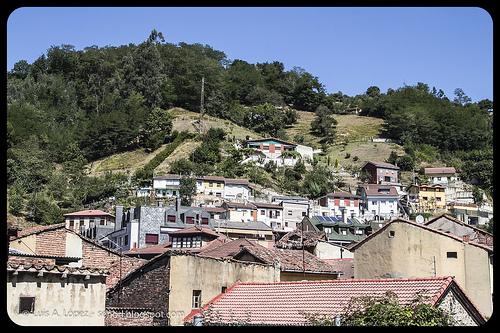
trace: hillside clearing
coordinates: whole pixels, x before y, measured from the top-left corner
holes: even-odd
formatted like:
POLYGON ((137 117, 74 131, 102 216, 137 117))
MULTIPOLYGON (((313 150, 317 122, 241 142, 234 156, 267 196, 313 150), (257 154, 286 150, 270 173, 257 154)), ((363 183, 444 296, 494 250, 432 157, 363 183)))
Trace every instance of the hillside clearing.
POLYGON ((198 147, 201 145, 201 141, 188 140, 179 145, 155 170, 155 175, 163 175, 168 174, 169 170, 170 170, 170 166, 173 162, 183 158, 189 158, 190 154, 198 147))

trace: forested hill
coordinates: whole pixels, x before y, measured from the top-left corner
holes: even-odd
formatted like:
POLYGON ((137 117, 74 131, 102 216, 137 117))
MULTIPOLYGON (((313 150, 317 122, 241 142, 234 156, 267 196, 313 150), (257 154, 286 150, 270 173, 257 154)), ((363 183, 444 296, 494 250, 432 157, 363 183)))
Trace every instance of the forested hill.
MULTIPOLYGON (((91 46, 77 51, 70 44, 52 47, 34 62, 18 61, 8 75, 7 160, 9 212, 23 214, 36 221, 50 221, 52 216, 59 216, 63 209, 73 209, 103 198, 123 195, 122 180, 114 176, 90 177, 83 172, 83 166, 90 162, 117 153, 140 149, 153 152, 166 143, 179 141, 185 137, 172 132, 172 116, 167 110, 175 106, 196 112, 200 110, 201 79, 205 79, 205 111, 211 116, 224 119, 264 136, 269 135, 300 142, 309 134, 319 139, 325 151, 338 142, 335 115, 361 109, 361 114, 382 118, 384 122, 384 135, 405 146, 405 156, 392 156, 407 167, 418 166, 420 162, 441 159, 454 163, 486 190, 491 190, 492 158, 492 124, 487 110, 493 107, 490 100, 473 103, 459 88, 451 101, 440 91, 423 84, 402 87, 382 93, 377 87, 368 87, 366 93, 356 96, 348 96, 341 93, 327 93, 319 78, 298 67, 287 71, 279 61, 251 64, 242 60, 229 60, 225 54, 207 45, 165 42, 162 34, 154 30, 143 43, 111 47, 91 46), (316 112, 308 133, 294 132, 294 137, 288 137, 289 128, 297 122, 297 110, 316 112)), ((206 167, 203 172, 222 172, 206 167)))

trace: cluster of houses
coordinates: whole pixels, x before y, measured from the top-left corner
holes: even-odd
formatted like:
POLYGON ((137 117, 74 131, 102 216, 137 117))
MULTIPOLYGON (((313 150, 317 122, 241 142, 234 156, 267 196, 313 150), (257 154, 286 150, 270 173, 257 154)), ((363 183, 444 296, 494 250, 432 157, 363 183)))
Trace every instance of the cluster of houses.
MULTIPOLYGON (((475 227, 482 222, 459 208, 472 204, 453 168, 429 168, 425 170, 427 183, 404 188, 399 181, 399 167, 383 162, 367 162, 362 169, 368 180, 359 186, 354 193, 339 190, 314 200, 291 196, 275 196, 265 199, 255 197, 253 185, 246 180, 211 176, 197 177, 196 182, 197 195, 192 206, 183 206, 179 198, 180 175, 154 176, 152 187, 138 190, 137 196, 148 196, 155 204, 132 207, 116 206, 114 214, 98 210, 88 210, 66 214, 62 223, 19 230, 10 230, 7 287, 7 309, 11 320, 20 325, 168 326, 187 325, 308 325, 311 315, 326 316, 342 326, 342 312, 354 297, 382 295, 389 291, 396 293, 402 303, 408 304, 417 296, 425 296, 429 304, 448 311, 459 325, 482 325, 492 315, 493 277, 493 235, 475 227), (409 219, 410 215, 425 212, 435 215, 426 221, 409 219)), ((279 159, 286 165, 297 158, 295 154, 280 155, 291 151, 307 157, 312 151, 274 138, 245 141, 246 146, 263 152, 258 163, 279 159)))
MULTIPOLYGON (((337 237, 347 235, 337 226, 358 229, 361 225, 343 225, 342 221, 304 217, 297 229, 284 234, 274 233, 269 240, 258 241, 237 232, 227 232, 199 223, 176 230, 171 229, 157 235, 147 233, 139 236, 137 247, 129 248, 122 238, 122 246, 112 241, 116 248, 92 239, 70 227, 71 217, 63 223, 10 232, 7 270, 7 308, 9 316, 16 324, 27 325, 160 326, 171 325, 308 325, 311 315, 322 315, 342 322, 342 312, 353 298, 363 296, 381 296, 390 291, 397 294, 401 303, 409 303, 416 297, 425 296, 428 303, 449 312, 459 325, 482 325, 492 315, 493 277, 493 235, 446 214, 441 214, 422 224, 397 217, 364 237, 337 237)), ((110 217, 100 212, 86 212, 93 216, 110 217)))

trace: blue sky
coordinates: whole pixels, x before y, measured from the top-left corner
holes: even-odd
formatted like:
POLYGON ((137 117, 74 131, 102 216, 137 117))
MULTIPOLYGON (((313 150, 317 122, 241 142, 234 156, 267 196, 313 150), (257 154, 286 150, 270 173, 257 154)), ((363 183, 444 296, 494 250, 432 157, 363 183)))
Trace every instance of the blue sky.
POLYGON ((420 82, 443 89, 448 97, 453 97, 454 89, 460 87, 475 101, 493 96, 493 25, 489 13, 479 8, 249 8, 21 8, 9 16, 7 31, 7 65, 9 71, 15 62, 22 59, 32 62, 52 45, 70 44, 79 49, 93 45, 103 46, 139 43, 146 39, 153 28, 163 33, 168 43, 182 42, 207 44, 225 53, 229 59, 242 59, 252 63, 279 60, 289 69, 299 66, 317 76, 329 92, 341 91, 349 95, 363 93, 370 85, 376 85, 384 92, 389 88, 397 88, 405 84, 411 85, 420 82))

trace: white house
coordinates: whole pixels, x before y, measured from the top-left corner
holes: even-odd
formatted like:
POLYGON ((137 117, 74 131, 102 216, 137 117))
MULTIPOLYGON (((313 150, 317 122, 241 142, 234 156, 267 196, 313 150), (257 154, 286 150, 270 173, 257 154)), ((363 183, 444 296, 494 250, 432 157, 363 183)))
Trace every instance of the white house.
POLYGON ((294 166, 301 158, 305 163, 313 160, 313 150, 311 147, 300 145, 274 138, 265 138, 263 139, 248 140, 244 143, 244 147, 255 149, 257 152, 241 162, 246 163, 252 161, 262 166, 269 162, 273 162, 278 166, 294 166))
POLYGON ((287 196, 273 196, 272 199, 272 203, 278 204, 282 206, 283 210, 283 223, 282 227, 284 231, 292 231, 296 229, 298 222, 299 224, 306 215, 307 217, 311 206, 309 201, 307 198, 287 196))
POLYGON ((173 174, 162 176, 158 176, 153 178, 153 188, 155 191, 155 196, 158 198, 167 198, 171 197, 178 196, 180 186, 180 182, 181 176, 173 174))
POLYGON ((359 186, 358 193, 361 199, 360 210, 360 217, 368 221, 375 220, 389 220, 399 216, 398 202, 399 196, 397 190, 394 186, 373 184, 364 184, 359 186))
POLYGON ((354 218, 360 216, 360 197, 344 191, 336 191, 326 195, 322 197, 318 198, 319 210, 319 214, 323 216, 327 216, 342 217, 344 213, 348 217, 354 218))
POLYGON ((230 179, 226 178, 225 181, 224 194, 224 198, 229 200, 233 200, 238 199, 248 200, 251 194, 250 184, 248 180, 244 179, 230 179))
POLYGON ((266 203, 254 202, 257 212, 256 217, 258 222, 262 222, 269 226, 275 230, 283 230, 283 208, 281 205, 273 204, 266 203))
POLYGON ((454 182, 460 180, 460 179, 457 175, 456 171, 454 167, 438 167, 434 168, 424 168, 424 174, 428 179, 430 183, 435 184, 447 185, 449 183, 454 182))

